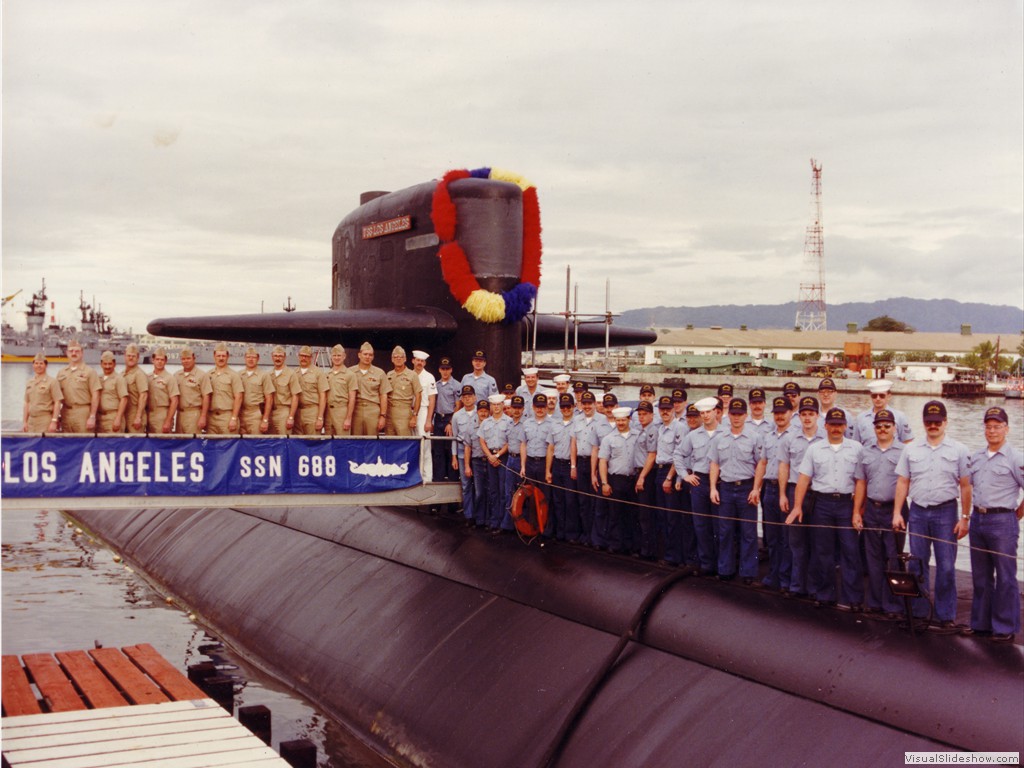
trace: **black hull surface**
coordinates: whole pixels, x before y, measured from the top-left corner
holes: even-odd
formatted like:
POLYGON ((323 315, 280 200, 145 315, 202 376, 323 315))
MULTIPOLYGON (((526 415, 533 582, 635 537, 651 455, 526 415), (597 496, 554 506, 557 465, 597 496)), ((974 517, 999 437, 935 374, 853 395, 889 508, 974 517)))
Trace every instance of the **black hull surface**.
POLYGON ((526 547, 511 535, 492 539, 412 509, 343 507, 336 509, 286 508, 75 512, 75 517, 193 610, 219 635, 399 761, 407 765, 479 768, 718 765, 857 765, 902 763, 904 750, 1022 750, 1024 670, 1021 648, 926 634, 915 638, 895 627, 738 586, 691 578, 665 585, 667 570, 559 545, 526 547), (642 603, 664 591, 633 636, 627 634, 642 603), (575 720, 572 715, 589 689, 594 694, 575 720))

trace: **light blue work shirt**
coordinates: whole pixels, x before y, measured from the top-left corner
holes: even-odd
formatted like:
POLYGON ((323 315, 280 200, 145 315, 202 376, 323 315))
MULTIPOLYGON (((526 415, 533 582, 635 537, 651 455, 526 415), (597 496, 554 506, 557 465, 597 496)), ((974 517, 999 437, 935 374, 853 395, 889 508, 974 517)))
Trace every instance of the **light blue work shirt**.
POLYGON ((656 451, 656 463, 660 465, 669 463, 673 461, 673 456, 678 445, 685 435, 686 423, 675 420, 671 420, 667 425, 663 422, 658 423, 658 435, 656 451))
POLYGON ((452 449, 454 454, 458 456, 461 462, 464 447, 476 439, 476 423, 478 419, 475 409, 471 408, 461 410, 455 413, 452 419, 452 435, 454 439, 452 449))
POLYGON ((527 451, 527 456, 533 458, 546 458, 548 438, 551 431, 550 419, 546 418, 540 421, 534 416, 523 419, 523 428, 527 451))
POLYGON ((577 455, 583 457, 590 457, 594 448, 597 444, 597 439, 595 433, 595 426, 599 417, 596 413, 593 417, 588 418, 584 415, 579 416, 574 420, 572 433, 576 440, 576 447, 577 455))
POLYGON ((906 446, 895 439, 887 449, 882 450, 876 442, 871 445, 864 445, 855 478, 866 480, 866 495, 868 499, 877 502, 890 502, 894 500, 897 480, 896 469, 900 458, 906 446))
POLYGON ((523 442, 525 442, 525 435, 524 426, 525 420, 522 416, 517 423, 514 419, 509 418, 507 438, 510 453, 514 453, 515 457, 521 457, 521 447, 523 442))
POLYGON ((658 439, 658 425, 653 422, 645 428, 642 428, 638 433, 637 439, 634 452, 634 466, 638 471, 646 464, 649 454, 656 452, 658 439))
POLYGON ((493 416, 488 417, 478 428, 478 436, 483 439, 491 453, 498 451, 508 443, 508 437, 511 425, 511 420, 502 415, 498 420, 494 419, 493 416))
POLYGON ((798 479, 799 469, 804 456, 810 446, 825 439, 824 431, 819 427, 813 437, 809 438, 802 431, 795 433, 788 431, 780 442, 777 452, 779 463, 788 465, 789 469, 788 483, 796 483, 798 479))
POLYGON ((969 471, 973 489, 973 505, 986 508, 992 507, 1016 509, 1020 502, 1020 493, 1024 486, 1023 458, 1021 452, 1006 441, 997 453, 990 455, 987 447, 970 456, 969 471))
POLYGON ((844 438, 841 444, 835 446, 824 440, 816 442, 807 449, 801 462, 799 472, 811 478, 811 489, 816 492, 825 493, 854 493, 855 477, 863 446, 858 442, 844 438))
POLYGON ((455 409, 455 405, 459 398, 459 394, 461 390, 461 385, 453 378, 449 378, 447 382, 440 379, 436 381, 437 397, 435 403, 435 413, 445 416, 453 414, 455 409))
POLYGON ((680 442, 673 456, 673 462, 675 466, 677 475, 681 477, 686 474, 695 473, 710 474, 710 461, 709 454, 712 441, 718 433, 717 430, 709 432, 703 425, 688 433, 680 442))
POLYGON ((491 375, 484 373, 477 377, 472 371, 463 377, 461 383, 462 386, 468 385, 472 386, 476 394, 475 400, 487 399, 491 395, 498 393, 496 381, 491 375))
MULTIPOLYGON (((874 426, 875 411, 870 409, 855 416, 853 437, 865 446, 877 442, 874 426)), ((906 443, 913 439, 913 430, 906 416, 901 411, 887 407, 893 414, 895 422, 893 432, 895 441, 906 443)))
POLYGON ((482 423, 476 415, 473 420, 469 422, 470 426, 465 433, 468 435, 472 432, 472 437, 470 441, 471 455, 472 458, 482 458, 484 455, 483 449, 479 439, 480 433, 488 421, 494 421, 488 414, 482 423))
POLYGON ((613 420, 609 420, 606 416, 596 415, 593 425, 594 444, 598 447, 605 436, 616 431, 616 426, 613 420))
POLYGON ((763 440, 756 429, 748 429, 746 423, 739 436, 730 431, 717 433, 710 446, 708 456, 711 463, 719 466, 719 479, 725 482, 734 482, 752 479, 761 457, 763 440))
POLYGON ((624 475, 628 476, 634 474, 634 448, 639 435, 631 430, 624 434, 615 429, 601 439, 599 450, 599 459, 608 460, 608 475, 624 475))
POLYGON ((548 419, 551 423, 549 434, 547 440, 548 444, 554 446, 554 458, 568 460, 572 458, 570 453, 574 422, 573 417, 566 421, 559 415, 548 419))
POLYGON ((946 436, 938 446, 933 448, 925 439, 916 440, 907 446, 901 456, 896 469, 897 475, 910 479, 909 497, 919 506, 931 507, 960 498, 960 479, 969 476, 967 448, 961 443, 946 436))
POLYGON ((778 480, 779 457, 778 449, 788 431, 785 430, 781 432, 773 425, 773 430, 769 432, 763 437, 761 458, 766 459, 766 464, 765 479, 778 480))

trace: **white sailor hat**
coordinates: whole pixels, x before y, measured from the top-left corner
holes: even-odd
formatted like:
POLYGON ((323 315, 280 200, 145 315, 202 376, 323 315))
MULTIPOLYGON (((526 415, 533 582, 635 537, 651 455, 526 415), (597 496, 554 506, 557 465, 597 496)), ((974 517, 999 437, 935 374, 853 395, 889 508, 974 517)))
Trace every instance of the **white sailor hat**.
POLYGON ((890 391, 893 385, 891 380, 885 379, 873 379, 868 382, 867 387, 870 393, 885 393, 890 391))
POLYGON ((429 358, 429 354, 423 351, 419 350, 413 350, 412 355, 413 359, 419 359, 425 361, 429 358))
POLYGON ((621 406, 613 409, 612 413, 613 417, 617 419, 622 418, 629 418, 632 409, 626 406, 621 406))
POLYGON ((494 405, 502 404, 505 402, 505 398, 503 394, 493 394, 488 397, 488 402, 494 405))
POLYGON ((523 375, 538 375, 539 369, 535 367, 531 367, 523 370, 523 375))
POLYGON ((568 374, 559 374, 553 377, 553 381, 556 383, 567 383, 572 379, 568 374))
POLYGON ((715 409, 719 404, 719 399, 716 397, 706 397, 699 400, 694 403, 695 408, 700 412, 707 412, 715 409))

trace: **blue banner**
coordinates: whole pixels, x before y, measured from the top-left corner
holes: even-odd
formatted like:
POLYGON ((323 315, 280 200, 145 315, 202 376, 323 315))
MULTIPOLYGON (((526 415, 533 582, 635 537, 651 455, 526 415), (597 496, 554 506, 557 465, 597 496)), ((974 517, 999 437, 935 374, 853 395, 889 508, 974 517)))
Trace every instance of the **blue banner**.
POLYGON ((365 439, 240 438, 226 439, 183 438, 179 439, 99 437, 9 437, 2 440, 2 495, 14 498, 295 494, 331 494, 370 493, 408 488, 420 484, 419 458, 421 441, 414 439, 369 440, 365 439))

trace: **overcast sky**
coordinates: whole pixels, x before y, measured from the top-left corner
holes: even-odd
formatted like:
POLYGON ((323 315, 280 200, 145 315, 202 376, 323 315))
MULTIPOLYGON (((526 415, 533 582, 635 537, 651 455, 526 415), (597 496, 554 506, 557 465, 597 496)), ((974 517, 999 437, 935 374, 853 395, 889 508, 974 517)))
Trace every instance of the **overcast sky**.
POLYGON ((492 165, 523 174, 538 186, 544 235, 543 311, 564 303, 565 266, 571 263, 584 308, 603 312, 605 278, 611 278, 612 309, 724 303, 778 303, 797 300, 810 212, 811 156, 822 162, 827 299, 835 303, 902 295, 1024 306, 1024 30, 1021 0, 826 3, 822 2, 455 2, 246 1, 7 0, 3 5, 3 293, 37 290, 44 276, 62 322, 77 323, 78 290, 97 300, 119 326, 140 331, 155 316, 279 310, 289 294, 301 310, 328 307, 332 233, 365 189, 397 189, 441 176, 448 169, 492 165))

